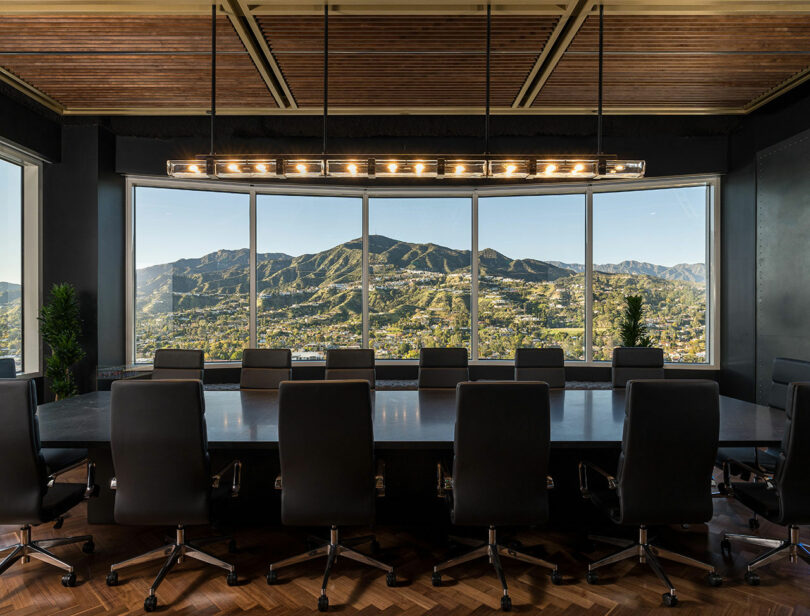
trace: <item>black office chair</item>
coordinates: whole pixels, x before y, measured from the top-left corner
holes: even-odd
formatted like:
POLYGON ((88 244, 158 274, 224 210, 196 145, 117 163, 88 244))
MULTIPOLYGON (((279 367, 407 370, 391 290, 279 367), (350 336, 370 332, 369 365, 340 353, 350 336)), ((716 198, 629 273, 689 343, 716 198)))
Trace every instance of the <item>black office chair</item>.
POLYGON ((521 348, 516 350, 515 361, 515 381, 540 381, 548 383, 550 388, 564 388, 566 378, 564 364, 564 353, 562 349, 557 347, 549 348, 521 348))
POLYGON ((354 539, 343 544, 339 542, 338 526, 369 526, 374 523, 376 491, 384 489, 381 472, 375 475, 372 411, 369 382, 364 380, 349 381, 292 381, 282 383, 280 388, 278 429, 281 476, 276 479, 276 487, 281 489, 281 518, 284 525, 330 527, 330 539, 317 549, 271 564, 267 576, 267 584, 276 584, 278 569, 324 556, 327 560, 318 605, 320 612, 328 609, 327 585, 332 566, 339 555, 386 571, 386 583, 390 586, 397 584, 394 568, 347 547, 375 539, 371 536, 354 539))
POLYGON ((199 350, 169 349, 159 349, 155 352, 151 380, 178 379, 203 379, 204 361, 203 351, 199 350))
POLYGON ((455 388, 458 383, 468 381, 468 351, 464 348, 422 348, 420 351, 418 385, 419 389, 428 388, 455 388))
POLYGON ((331 349, 326 351, 325 374, 325 380, 348 380, 357 379, 369 381, 371 388, 375 388, 376 377, 375 364, 375 355, 373 349, 331 349))
POLYGON ((15 360, 10 357, 0 358, 0 379, 15 379, 17 375, 16 366, 15 360))
POLYGON ((786 427, 782 444, 782 453, 779 458, 775 475, 770 475, 753 468, 747 470, 762 481, 731 484, 732 493, 736 499, 750 509, 774 523, 788 527, 788 538, 783 540, 729 533, 724 533, 721 547, 723 551, 730 553, 732 540, 771 548, 747 564, 745 579, 750 585, 758 585, 761 581, 755 570, 763 566, 784 558, 794 562, 800 558, 810 565, 810 546, 799 541, 799 525, 810 524, 810 434, 810 382, 791 383, 787 392, 786 427))
POLYGON ((471 560, 486 557, 494 567, 502 585, 501 608, 506 611, 512 609, 506 580, 499 558, 504 556, 551 569, 551 581, 556 584, 563 582, 557 565, 497 544, 496 527, 504 525, 532 525, 547 522, 549 514, 547 490, 552 483, 547 475, 550 447, 550 413, 548 384, 538 382, 497 382, 493 383, 460 383, 457 388, 454 457, 452 480, 442 467, 439 483, 440 496, 452 489, 452 521, 455 525, 488 527, 488 541, 467 554, 446 561, 434 567, 432 582, 435 587, 441 584, 441 571, 471 560))
POLYGON ((0 525, 19 525, 18 543, 3 547, 2 552, 11 550, 0 564, 0 575, 18 561, 28 563, 31 557, 66 571, 60 580, 64 586, 75 587, 76 577, 73 566, 57 558, 48 548, 82 542, 82 552, 91 553, 95 550, 92 535, 35 540, 31 539, 31 526, 62 520, 63 515, 93 493, 93 465, 88 465, 87 483, 57 483, 54 477, 49 477, 41 453, 38 427, 36 393, 33 380, 0 380, 0 418, 3 428, 0 432, 0 466, 3 470, 3 496, 0 500, 0 525))
MULTIPOLYGON (((762 449, 750 447, 732 447, 718 449, 717 466, 723 470, 723 482, 717 485, 721 493, 726 493, 726 486, 730 486, 731 476, 738 476, 746 481, 750 478, 750 473, 745 469, 749 467, 756 469, 760 473, 774 473, 781 454, 779 448, 762 449)), ((787 358, 775 358, 772 367, 772 377, 767 404, 773 409, 786 410, 788 385, 792 382, 810 381, 810 362, 787 358)), ((759 528, 759 522, 755 513, 749 521, 749 526, 753 529, 759 528)))
MULTIPOLYGON (((114 518, 118 524, 146 526, 151 525, 176 527, 176 541, 136 557, 112 565, 106 581, 109 586, 118 585, 118 570, 169 556, 151 586, 144 604, 145 611, 154 611, 157 606, 156 590, 170 570, 186 556, 228 570, 227 583, 232 586, 237 583, 236 567, 205 552, 185 538, 185 527, 210 524, 211 508, 215 490, 237 496, 240 488, 241 464, 237 459, 214 476, 210 473, 202 383, 196 380, 154 381, 122 380, 113 383, 111 389, 111 449, 115 475, 110 486, 115 492, 114 518), (233 470, 233 481, 229 490, 220 486, 223 474, 233 470)), ((204 540, 208 543, 222 538, 204 540)))
POLYGON ((648 347, 617 347, 613 349, 612 360, 612 383, 614 388, 624 388, 629 380, 648 379, 665 379, 663 349, 648 347))
POLYGON ((280 382, 291 379, 291 351, 287 349, 244 349, 243 354, 240 378, 240 389, 278 389, 280 382))
MULTIPOLYGON (((677 603, 676 591, 657 559, 662 558, 708 571, 708 583, 717 587, 723 582, 713 565, 649 544, 647 534, 649 526, 660 525, 703 523, 711 519, 713 512, 711 481, 719 434, 719 391, 717 383, 705 380, 640 380, 627 383, 624 431, 618 469, 615 477, 587 462, 581 462, 579 466, 581 492, 617 524, 639 526, 638 542, 629 541, 621 551, 588 565, 587 583, 594 584, 598 581, 597 569, 627 559, 638 558, 639 563, 648 563, 668 590, 663 596, 664 605, 672 607, 677 603), (591 490, 588 481, 588 469, 598 472, 606 481, 608 488, 591 490)), ((609 543, 621 544, 621 540, 593 537, 609 543)))

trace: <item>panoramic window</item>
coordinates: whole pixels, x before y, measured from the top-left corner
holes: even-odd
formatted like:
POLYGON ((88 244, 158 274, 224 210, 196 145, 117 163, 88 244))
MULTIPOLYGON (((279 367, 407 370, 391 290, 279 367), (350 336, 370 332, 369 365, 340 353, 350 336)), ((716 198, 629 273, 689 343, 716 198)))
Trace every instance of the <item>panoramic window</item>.
POLYGON ((137 186, 134 195, 135 281, 135 335, 134 354, 136 362, 151 362, 157 348, 202 349, 207 361, 240 360, 243 349, 249 345, 249 194, 137 186))
POLYGON ((421 347, 470 347, 471 335, 470 311, 471 277, 471 198, 375 198, 369 200, 369 344, 378 359, 403 359, 418 358, 421 347))
POLYGON ((585 295, 584 291, 585 251, 585 194, 483 197, 478 200, 478 240, 479 256, 478 317, 479 357, 485 359, 514 359, 516 348, 558 346, 564 349, 566 360, 583 360, 585 348, 585 295))
POLYGON ((707 363, 707 191, 711 187, 700 186, 602 193, 593 194, 593 360, 611 360, 613 348, 621 345, 618 329, 627 295, 642 296, 646 324, 651 344, 663 348, 666 362, 707 363))
POLYGON ((22 371, 23 352, 22 283, 22 187, 23 167, 19 165, 0 159, 0 358, 10 357, 14 359, 18 371, 22 371))
POLYGON ((325 358, 325 350, 332 348, 358 348, 362 346, 362 200, 358 198, 296 196, 282 195, 258 195, 256 205, 257 249, 257 344, 262 347, 290 348, 294 360, 316 360, 325 358))

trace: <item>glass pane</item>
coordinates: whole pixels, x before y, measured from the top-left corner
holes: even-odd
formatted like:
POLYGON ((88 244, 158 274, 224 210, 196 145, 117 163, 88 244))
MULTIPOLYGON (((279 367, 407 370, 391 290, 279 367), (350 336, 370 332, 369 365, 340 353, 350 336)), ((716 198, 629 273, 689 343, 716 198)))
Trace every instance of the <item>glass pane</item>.
POLYGON ((370 345, 379 359, 396 358, 418 358, 420 347, 470 347, 471 235, 471 202, 469 198, 419 198, 397 199, 378 198, 369 201, 369 260, 370 274, 369 313, 370 345))
POLYGON ((326 348, 360 348, 362 340, 362 200, 358 198, 257 195, 257 334, 259 347, 290 348, 294 360, 315 360, 324 358, 326 348))
POLYGON ((146 187, 136 187, 135 192, 135 257, 136 269, 135 352, 136 362, 151 362, 157 348, 202 349, 207 361, 239 360, 249 340, 249 195, 243 194, 146 187))
POLYGON ((22 370, 22 247, 21 243, 22 233, 22 167, 0 159, 0 357, 13 357, 18 372, 22 370))
POLYGON ((585 194, 521 196, 480 198, 478 203, 479 237, 479 293, 478 306, 479 356, 485 359, 514 359, 516 348, 561 346, 567 359, 584 360, 584 316, 585 194))
POLYGON ((622 344, 619 329, 624 307, 624 298, 629 295, 639 295, 643 298, 644 319, 652 345, 663 347, 666 362, 707 363, 707 285, 706 256, 707 252, 706 207, 707 185, 690 187, 593 194, 594 242, 593 252, 594 266, 593 296, 594 302, 594 360, 610 360, 613 348, 622 344))

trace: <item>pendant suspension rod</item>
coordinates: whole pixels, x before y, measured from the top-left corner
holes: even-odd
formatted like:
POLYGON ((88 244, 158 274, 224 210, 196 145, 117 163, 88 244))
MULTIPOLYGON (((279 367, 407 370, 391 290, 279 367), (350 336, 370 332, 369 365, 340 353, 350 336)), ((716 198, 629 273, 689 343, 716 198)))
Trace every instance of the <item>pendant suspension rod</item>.
POLYGON ((211 36, 211 89, 210 132, 210 155, 214 156, 215 150, 215 127, 216 105, 216 25, 217 1, 212 3, 211 36))
POLYGON ((600 2, 599 9, 599 31, 598 44, 599 48, 598 55, 598 111, 597 134, 597 153, 601 155, 603 152, 603 68, 604 50, 603 46, 604 28, 603 17, 604 19, 604 4, 600 2))
POLYGON ((329 8, 328 3, 324 3, 324 57, 323 61, 324 65, 323 78, 323 138, 322 153, 325 158, 327 152, 327 129, 328 107, 328 14, 329 8))
POLYGON ((486 83, 485 87, 486 91, 485 122, 485 156, 488 157, 490 152, 490 146, 489 142, 490 138, 490 79, 491 33, 491 3, 488 2, 487 7, 486 40, 486 83))

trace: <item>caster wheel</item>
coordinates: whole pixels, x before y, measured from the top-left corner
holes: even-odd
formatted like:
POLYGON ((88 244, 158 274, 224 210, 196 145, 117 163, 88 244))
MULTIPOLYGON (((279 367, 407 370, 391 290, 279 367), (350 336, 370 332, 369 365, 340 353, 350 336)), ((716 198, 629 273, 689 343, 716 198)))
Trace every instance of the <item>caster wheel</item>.
POLYGON ((746 583, 752 586, 760 586, 760 578, 758 574, 754 572, 746 572, 744 578, 746 583))
POLYGON ((562 576, 558 570, 555 570, 551 572, 551 576, 550 577, 552 584, 557 585, 561 585, 563 581, 563 580, 562 576))
POLYGON ((724 538, 721 542, 720 546, 721 548, 721 553, 724 554, 731 555, 731 549, 732 549, 730 540, 726 538, 724 538))
POLYGON ((56 529, 61 529, 63 525, 64 521, 64 517, 59 517, 55 522, 53 528, 56 529))
POLYGON ((662 596, 664 606, 669 607, 674 607, 677 605, 678 601, 676 596, 669 593, 664 593, 662 596))
POLYGON ((64 587, 74 587, 76 584, 76 577, 75 573, 70 573, 64 574, 61 578, 61 582, 64 587))
POLYGON ((511 611, 512 607, 512 604, 511 599, 508 595, 504 595, 501 599, 501 610, 504 611, 511 611))
POLYGON ((599 580, 599 578, 598 574, 594 571, 589 571, 586 575, 586 580, 588 584, 593 585, 597 584, 599 580))
POLYGON ((431 583, 432 581, 432 586, 437 587, 441 586, 442 582, 441 574, 437 572, 432 573, 431 583))
POLYGON ((707 577, 708 584, 713 587, 718 587, 722 585, 723 579, 719 574, 715 573, 709 573, 707 577))
POLYGON ((238 548, 237 543, 235 539, 231 539, 228 544, 228 552, 231 554, 235 554, 238 552, 238 548))
POLYGON ((395 587, 397 583, 396 575, 395 572, 390 572, 386 574, 386 583, 388 587, 395 587))
POLYGON ((157 606, 157 601, 156 596, 148 596, 144 602, 144 610, 147 612, 152 612, 156 610, 157 606))
POLYGON ((238 583, 238 579, 236 571, 233 571, 228 573, 227 578, 227 585, 230 586, 236 586, 238 583))
POLYGON ((760 523, 758 519, 756 518, 750 518, 748 523, 751 530, 755 530, 759 528, 760 527, 760 523))
POLYGON ((266 580, 268 585, 273 585, 277 583, 277 572, 273 570, 272 570, 268 572, 266 576, 266 580))
POLYGON ((117 586, 119 582, 118 573, 116 572, 110 572, 106 577, 106 584, 111 587, 117 586))
POLYGON ((329 602, 328 601, 328 597, 325 595, 321 595, 318 600, 318 611, 322 612, 326 612, 328 609, 329 602))
POLYGON ((86 554, 90 554, 94 553, 95 547, 94 543, 91 539, 82 545, 82 552, 86 554))

